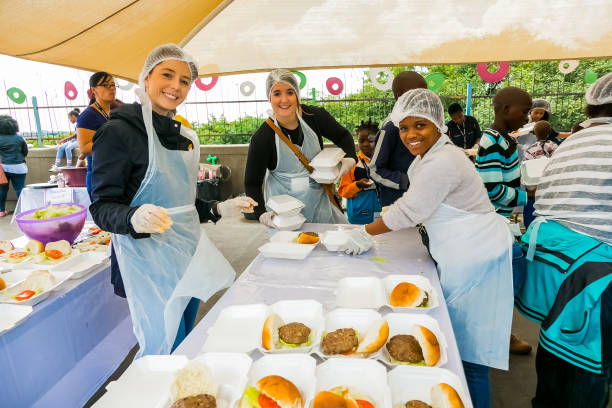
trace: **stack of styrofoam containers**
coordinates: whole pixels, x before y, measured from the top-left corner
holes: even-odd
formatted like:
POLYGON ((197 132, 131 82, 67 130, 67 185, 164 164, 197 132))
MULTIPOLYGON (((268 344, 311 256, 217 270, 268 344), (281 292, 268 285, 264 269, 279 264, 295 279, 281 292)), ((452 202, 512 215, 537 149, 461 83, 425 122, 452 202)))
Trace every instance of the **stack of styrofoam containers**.
POLYGON ((269 198, 265 206, 276 214, 272 221, 276 228, 282 231, 290 231, 299 229, 303 225, 306 220, 301 211, 305 205, 303 202, 289 195, 280 195, 269 198))
POLYGON ((521 173, 521 183, 527 187, 534 187, 538 185, 543 174, 551 158, 542 157, 532 160, 528 160, 521 163, 520 167, 521 173))
POLYGON ((340 174, 341 160, 345 154, 343 150, 339 148, 325 148, 311 160, 310 164, 314 169, 313 173, 309 176, 320 184, 329 184, 334 182, 340 174))

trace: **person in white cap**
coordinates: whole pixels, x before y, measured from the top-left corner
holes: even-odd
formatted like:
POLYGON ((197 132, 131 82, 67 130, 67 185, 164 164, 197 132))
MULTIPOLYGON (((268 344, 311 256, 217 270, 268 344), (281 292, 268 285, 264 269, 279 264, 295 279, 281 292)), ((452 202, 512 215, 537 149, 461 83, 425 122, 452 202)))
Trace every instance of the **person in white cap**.
POLYGON ((136 91, 141 103, 124 104, 111 112, 110 119, 94 134, 93 155, 93 202, 89 208, 98 227, 112 233, 112 276, 116 294, 127 296, 135 334, 140 346, 139 356, 151 354, 169 354, 185 337, 193 327, 199 303, 233 282, 235 271, 202 231, 199 223, 251 211, 256 202, 245 196, 221 202, 206 202, 195 198, 200 156, 198 136, 193 130, 174 119, 177 108, 185 99, 193 82, 198 76, 197 63, 173 43, 156 47, 146 59, 139 80, 140 88, 136 91))
POLYGON ((508 369, 509 352, 508 348, 513 310, 513 289, 511 255, 512 237, 504 217, 496 213, 488 197, 482 181, 472 164, 462 151, 455 146, 445 134, 444 109, 438 96, 428 89, 416 89, 407 92, 398 99, 391 114, 391 119, 398 127, 402 141, 415 157, 408 171, 411 187, 377 221, 350 232, 349 241, 345 248, 346 253, 358 254, 368 250, 373 244, 373 236, 399 229, 412 228, 422 224, 428 236, 430 254, 437 264, 441 285, 447 304, 474 407, 490 407, 490 388, 488 368, 508 369))
POLYGON ((287 194, 303 202, 305 206, 302 213, 308 223, 347 223, 346 217, 342 213, 330 190, 326 191, 323 186, 310 177, 305 165, 301 162, 292 148, 296 148, 308 162, 323 149, 323 136, 342 149, 346 155, 342 160, 339 178, 352 169, 356 162, 355 142, 350 132, 337 122, 324 108, 301 104, 299 98, 299 87, 297 79, 291 71, 284 69, 277 69, 270 72, 266 81, 266 90, 272 109, 270 120, 263 123, 251 138, 245 172, 245 193, 259 203, 255 208, 255 217, 263 224, 271 228, 277 228, 272 221, 274 213, 265 209, 265 202, 272 196, 287 194), (279 132, 286 136, 286 143, 283 139, 279 132))
POLYGON ((569 408, 577 407, 604 408, 608 406, 612 376, 612 73, 608 73, 590 86, 585 95, 587 120, 580 124, 583 129, 569 136, 551 156, 538 185, 535 197, 535 219, 522 237, 523 246, 527 249, 526 280, 516 299, 517 308, 527 317, 541 324, 539 343, 536 358, 537 388, 531 406, 569 408))

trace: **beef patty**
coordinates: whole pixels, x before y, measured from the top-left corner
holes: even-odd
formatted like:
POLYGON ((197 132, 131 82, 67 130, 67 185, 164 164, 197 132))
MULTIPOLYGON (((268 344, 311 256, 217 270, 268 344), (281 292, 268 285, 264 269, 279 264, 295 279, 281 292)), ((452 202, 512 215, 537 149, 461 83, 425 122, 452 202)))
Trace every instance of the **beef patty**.
POLYGON ((180 399, 176 401, 172 404, 170 408, 216 408, 216 398, 208 394, 199 394, 201 395, 190 396, 180 399))
POLYGON ((354 329, 346 328, 342 329, 339 329, 329 333, 323 338, 321 345, 322 349, 325 354, 344 354, 349 352, 358 346, 358 338, 354 329))
POLYGON ((389 340, 386 346, 388 351, 392 358, 401 362, 417 363, 424 360, 421 347, 413 335, 396 335, 389 340))
POLYGON ((300 344, 308 342, 308 338, 312 329, 301 323, 293 322, 279 327, 279 336, 282 341, 289 344, 300 344))

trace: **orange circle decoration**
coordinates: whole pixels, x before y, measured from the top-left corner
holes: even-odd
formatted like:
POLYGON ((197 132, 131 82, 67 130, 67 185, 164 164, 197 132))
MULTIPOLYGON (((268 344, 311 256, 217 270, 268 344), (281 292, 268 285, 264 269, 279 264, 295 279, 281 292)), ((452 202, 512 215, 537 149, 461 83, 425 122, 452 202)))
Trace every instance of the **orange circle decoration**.
POLYGON ((510 66, 508 62, 500 62, 499 67, 497 71, 492 73, 488 71, 488 63, 481 63, 477 64, 477 71, 482 80, 486 82, 493 83, 499 82, 505 78, 508 75, 510 66))
POLYGON ((74 100, 78 97, 78 92, 75 86, 72 82, 68 81, 66 81, 64 87, 64 91, 65 97, 69 100, 74 100))
POLYGON ((214 87, 217 83, 219 78, 217 76, 213 76, 210 83, 206 84, 203 83, 201 78, 196 79, 195 84, 197 88, 203 91, 209 91, 214 88, 214 87))
POLYGON ((339 78, 335 77, 331 77, 326 80, 326 86, 329 93, 333 95, 338 95, 342 92, 344 87, 343 83, 339 78))

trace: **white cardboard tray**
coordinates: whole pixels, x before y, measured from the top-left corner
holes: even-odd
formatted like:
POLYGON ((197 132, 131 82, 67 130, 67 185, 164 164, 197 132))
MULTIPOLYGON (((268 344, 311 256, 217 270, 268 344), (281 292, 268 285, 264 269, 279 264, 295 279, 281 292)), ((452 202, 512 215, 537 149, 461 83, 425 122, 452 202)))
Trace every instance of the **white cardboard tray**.
POLYGON ((313 245, 306 245, 294 243, 281 243, 269 242, 258 248, 259 252, 266 258, 275 258, 284 259, 301 260, 305 259, 312 251, 316 247, 313 245))
POLYGON ((50 271, 56 279, 56 283, 49 289, 29 299, 21 301, 17 301, 10 298, 13 296, 29 288, 24 287, 22 288, 23 281, 17 283, 11 286, 0 292, 0 303, 29 306, 33 306, 44 300, 54 291, 58 290, 70 277, 70 273, 55 271, 50 271))
POLYGON ((542 157, 536 159, 523 161, 520 166, 521 176, 521 183, 526 186, 536 186, 538 185, 546 167, 550 163, 550 158, 542 157))
POLYGON ((315 168, 330 168, 336 166, 345 155, 344 151, 340 148, 334 147, 332 148, 325 148, 319 153, 310 161, 310 165, 315 168))
POLYGON ((458 376, 449 370, 432 367, 399 366, 395 368, 388 373, 388 380, 391 391, 391 395, 392 407, 404 407, 405 403, 410 400, 420 400, 430 405, 431 401, 430 392, 431 388, 439 383, 445 383, 453 387, 458 393, 463 403, 466 408, 473 408, 469 393, 464 389, 458 376))
POLYGON ((354 308, 377 309, 385 306, 397 311, 408 311, 412 312, 425 313, 439 306, 438 296, 431 283, 426 277, 418 275, 390 275, 383 279, 379 279, 374 277, 347 277, 340 280, 337 287, 336 294, 336 306, 343 308, 354 308), (389 298, 395 286, 402 282, 409 282, 419 287, 427 292, 429 296, 428 307, 424 308, 416 307, 394 307, 389 304, 389 298))
POLYGON ((272 220, 273 224, 281 231, 292 231, 301 228, 304 223, 306 219, 303 215, 299 213, 295 215, 275 215, 272 220))
POLYGON ((0 304, 0 336, 19 324, 23 321, 31 314, 33 309, 32 306, 17 305, 11 304, 0 304))
MULTIPOLYGON (((313 344, 308 347, 293 349, 289 352, 300 353, 309 352, 318 345, 324 324, 322 309, 322 304, 313 300, 288 300, 277 302, 270 306, 263 304, 237 305, 228 307, 222 310, 214 325, 208 331, 209 335, 202 348, 202 352, 240 352, 247 353, 255 349, 261 349, 261 340, 264 322, 269 315, 275 313, 279 314, 285 323, 300 322, 310 327, 313 335, 313 344)), ((285 351, 266 351, 271 352, 287 352, 285 351)))
POLYGON ((266 207, 277 214, 281 215, 294 215, 300 212, 302 208, 306 205, 301 201, 289 195, 283 194, 285 195, 281 195, 270 197, 266 203, 266 207))

